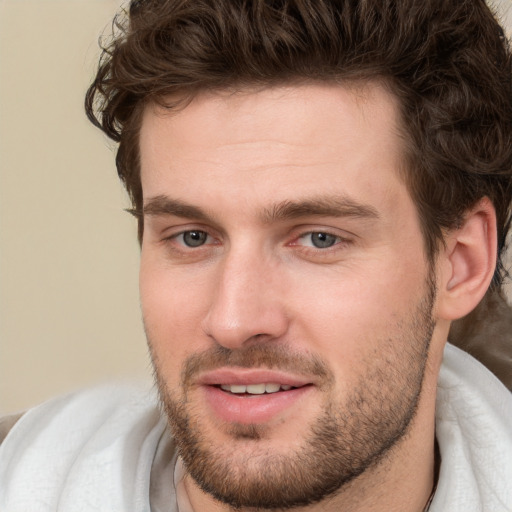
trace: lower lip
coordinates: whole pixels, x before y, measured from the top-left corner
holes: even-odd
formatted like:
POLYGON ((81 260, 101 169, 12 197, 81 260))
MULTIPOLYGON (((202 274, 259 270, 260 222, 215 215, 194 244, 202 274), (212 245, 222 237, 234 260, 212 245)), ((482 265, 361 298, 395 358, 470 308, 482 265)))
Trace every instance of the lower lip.
POLYGON ((296 404, 304 395, 312 390, 312 386, 307 386, 279 392, 259 395, 240 395, 232 394, 214 386, 204 386, 207 403, 216 415, 222 420, 229 423, 248 424, 260 424, 268 422, 277 417, 287 409, 296 404))

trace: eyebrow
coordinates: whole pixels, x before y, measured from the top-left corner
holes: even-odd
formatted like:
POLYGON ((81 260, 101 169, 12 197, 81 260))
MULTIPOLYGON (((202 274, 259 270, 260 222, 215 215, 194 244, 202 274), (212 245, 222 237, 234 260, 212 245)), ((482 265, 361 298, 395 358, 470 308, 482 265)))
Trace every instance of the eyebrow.
MULTIPOLYGON (((328 196, 322 197, 283 201, 263 210, 260 216, 263 223, 270 224, 275 222, 311 216, 324 217, 352 217, 366 219, 377 219, 381 216, 373 206, 357 202, 347 196, 328 196)), ((174 216, 193 219, 210 223, 214 217, 202 209, 180 200, 161 195, 149 199, 143 207, 142 215, 147 216, 174 216)))
POLYGON ((356 217, 365 219, 377 219, 380 217, 378 212, 373 206, 360 203, 353 200, 345 196, 329 196, 295 201, 284 201, 264 210, 263 217, 264 222, 271 223, 280 220, 287 220, 310 216, 337 217, 356 217))
POLYGON ((199 207, 194 206, 182 201, 161 195, 150 199, 144 204, 142 212, 143 216, 174 216, 186 218, 193 218, 200 221, 210 221, 212 217, 199 207))

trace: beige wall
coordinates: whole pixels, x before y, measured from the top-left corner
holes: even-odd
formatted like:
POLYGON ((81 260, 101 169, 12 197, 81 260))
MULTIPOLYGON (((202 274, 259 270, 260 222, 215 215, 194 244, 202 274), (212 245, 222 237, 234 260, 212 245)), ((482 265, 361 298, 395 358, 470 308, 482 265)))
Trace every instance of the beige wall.
POLYGON ((25 408, 58 393, 114 377, 139 377, 150 374, 138 303, 137 276, 138 254, 134 221, 123 210, 127 203, 114 169, 113 154, 106 139, 86 121, 82 108, 84 92, 93 74, 98 53, 97 39, 104 26, 108 26, 119 2, 109 0, 0 0, 0 413, 25 408))
MULTIPOLYGON (((117 6, 117 0, 0 0, 0 413, 25 408, 58 393, 110 378, 148 376, 150 372, 140 318, 137 294, 138 248, 135 239, 135 223, 122 209, 128 205, 115 175, 112 152, 103 136, 86 121, 82 110, 83 94, 95 67, 98 35, 109 22, 117 6)), ((510 7, 510 0, 502 0, 502 4, 510 7)))

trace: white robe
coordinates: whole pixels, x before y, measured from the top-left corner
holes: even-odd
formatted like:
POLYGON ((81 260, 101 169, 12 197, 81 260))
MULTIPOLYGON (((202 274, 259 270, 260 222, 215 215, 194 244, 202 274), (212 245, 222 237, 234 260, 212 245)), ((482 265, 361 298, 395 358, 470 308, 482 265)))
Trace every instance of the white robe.
MULTIPOLYGON (((128 386, 107 386, 49 401, 27 412, 16 424, 0 446, 0 512, 164 512, 189 512, 189 503, 179 482, 183 471, 177 463, 176 449, 160 413, 155 393, 128 386)), ((436 420, 436 432, 442 459, 438 485, 429 512, 512 512, 512 394, 485 368, 469 355, 448 344, 439 378, 436 420)))

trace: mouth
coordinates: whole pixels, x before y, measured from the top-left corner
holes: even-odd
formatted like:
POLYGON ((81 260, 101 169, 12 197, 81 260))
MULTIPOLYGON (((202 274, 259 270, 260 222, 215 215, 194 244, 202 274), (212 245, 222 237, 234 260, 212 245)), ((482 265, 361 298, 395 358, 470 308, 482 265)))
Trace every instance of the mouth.
POLYGON ((272 394, 298 388, 287 384, 267 383, 261 383, 259 384, 222 384, 217 387, 224 391, 236 395, 257 395, 272 394))
POLYGON ((214 371, 202 376, 200 384, 208 409, 216 419, 229 424, 263 424, 295 414, 298 409, 298 405, 315 387, 314 383, 305 378, 271 370, 243 369, 235 369, 226 368, 214 371))

